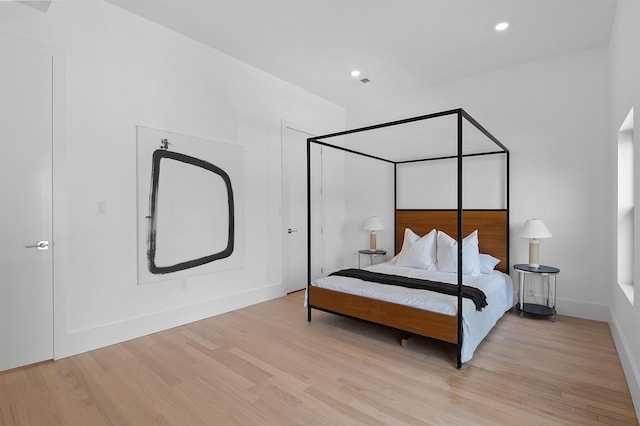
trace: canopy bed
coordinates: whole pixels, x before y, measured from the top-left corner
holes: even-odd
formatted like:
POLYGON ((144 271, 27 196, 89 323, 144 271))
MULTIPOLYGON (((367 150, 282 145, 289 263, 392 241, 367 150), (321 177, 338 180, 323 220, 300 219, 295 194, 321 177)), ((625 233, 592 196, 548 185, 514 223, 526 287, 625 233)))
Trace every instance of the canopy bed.
POLYGON ((462 108, 445 111, 307 139, 307 199, 308 241, 307 319, 311 322, 311 311, 315 309, 362 320, 443 342, 456 346, 457 369, 472 358, 474 350, 500 317, 513 305, 512 284, 508 275, 509 257, 509 150, 466 112, 462 108), (390 261, 360 270, 353 268, 320 277, 312 277, 312 238, 318 238, 312 231, 312 158, 314 145, 344 152, 345 156, 356 156, 389 164, 393 169, 392 184, 394 236, 396 257, 390 261), (399 206, 400 183, 398 176, 403 167, 439 163, 443 162, 455 168, 455 205, 438 208, 399 206), (453 152, 445 152, 426 135, 420 135, 420 148, 417 153, 403 153, 404 157, 398 158, 398 149, 367 152, 367 143, 357 148, 348 143, 355 136, 362 138, 380 130, 397 132, 392 140, 399 141, 402 127, 443 117, 452 123, 453 152), (468 158, 498 156, 504 176, 497 189, 502 205, 497 208, 465 208, 463 167, 468 158), (426 155, 433 142, 435 155, 426 155), (477 144, 478 136, 484 140, 477 144))

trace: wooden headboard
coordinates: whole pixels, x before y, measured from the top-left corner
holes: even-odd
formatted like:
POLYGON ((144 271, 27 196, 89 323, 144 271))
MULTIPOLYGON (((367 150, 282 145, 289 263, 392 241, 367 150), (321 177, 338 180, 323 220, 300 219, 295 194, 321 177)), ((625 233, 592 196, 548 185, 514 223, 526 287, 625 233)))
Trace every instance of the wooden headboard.
MULTIPOLYGON (((507 261, 508 241, 508 218, 506 210, 464 210, 463 215, 463 237, 477 229, 478 231, 479 247, 480 253, 487 253, 501 260, 496 269, 509 274, 507 261)), ((434 229, 441 230, 457 240, 457 210, 396 210, 395 246, 396 254, 400 252, 403 242, 405 228, 409 228, 418 235, 422 236, 434 229)))

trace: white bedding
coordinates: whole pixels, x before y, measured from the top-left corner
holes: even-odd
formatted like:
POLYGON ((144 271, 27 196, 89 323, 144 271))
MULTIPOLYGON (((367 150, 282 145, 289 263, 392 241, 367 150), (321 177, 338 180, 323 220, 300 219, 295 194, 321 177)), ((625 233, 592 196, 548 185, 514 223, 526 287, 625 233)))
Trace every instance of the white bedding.
MULTIPOLYGON (((513 306, 513 286, 510 276, 495 270, 490 274, 483 274, 479 276, 463 275, 463 284, 478 288, 484 292, 487 298, 488 305, 481 311, 477 311, 472 300, 463 297, 463 333, 462 362, 470 361, 475 350, 500 317, 513 306)), ((311 285, 338 291, 414 307, 448 315, 457 315, 457 297, 429 291, 376 283, 367 282, 359 279, 335 276, 330 276, 314 280, 311 285)), ((365 268, 370 271, 432 280, 457 284, 457 274, 431 270, 395 266, 391 261, 365 268)))

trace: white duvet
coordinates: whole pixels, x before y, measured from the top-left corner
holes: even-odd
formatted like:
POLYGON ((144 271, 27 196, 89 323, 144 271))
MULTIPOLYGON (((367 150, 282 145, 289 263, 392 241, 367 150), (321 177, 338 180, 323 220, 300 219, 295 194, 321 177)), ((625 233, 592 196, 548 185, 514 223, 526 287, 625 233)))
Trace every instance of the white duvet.
MULTIPOLYGON (((475 349, 496 323, 501 316, 513 306, 513 286, 510 276, 495 270, 490 274, 483 274, 479 276, 463 275, 463 284, 478 288, 486 294, 488 305, 481 311, 477 311, 472 300, 463 297, 463 333, 462 362, 467 362, 472 359, 475 349)), ((457 315, 457 297, 429 291, 369 282, 353 278, 334 276, 329 276, 313 280, 312 285, 342 292, 386 301, 448 315, 457 315)), ((396 266, 390 262, 371 266, 364 269, 374 272, 399 275, 457 284, 457 274, 430 270, 396 266)))

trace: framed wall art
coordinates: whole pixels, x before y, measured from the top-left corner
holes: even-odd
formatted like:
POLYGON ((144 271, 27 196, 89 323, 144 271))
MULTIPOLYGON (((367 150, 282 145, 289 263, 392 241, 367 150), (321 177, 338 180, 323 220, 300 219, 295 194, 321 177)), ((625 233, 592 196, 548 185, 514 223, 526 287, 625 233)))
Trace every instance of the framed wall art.
POLYGON ((143 284, 242 267, 243 215, 243 150, 240 146, 138 126, 137 130, 138 234, 138 283, 143 284))

